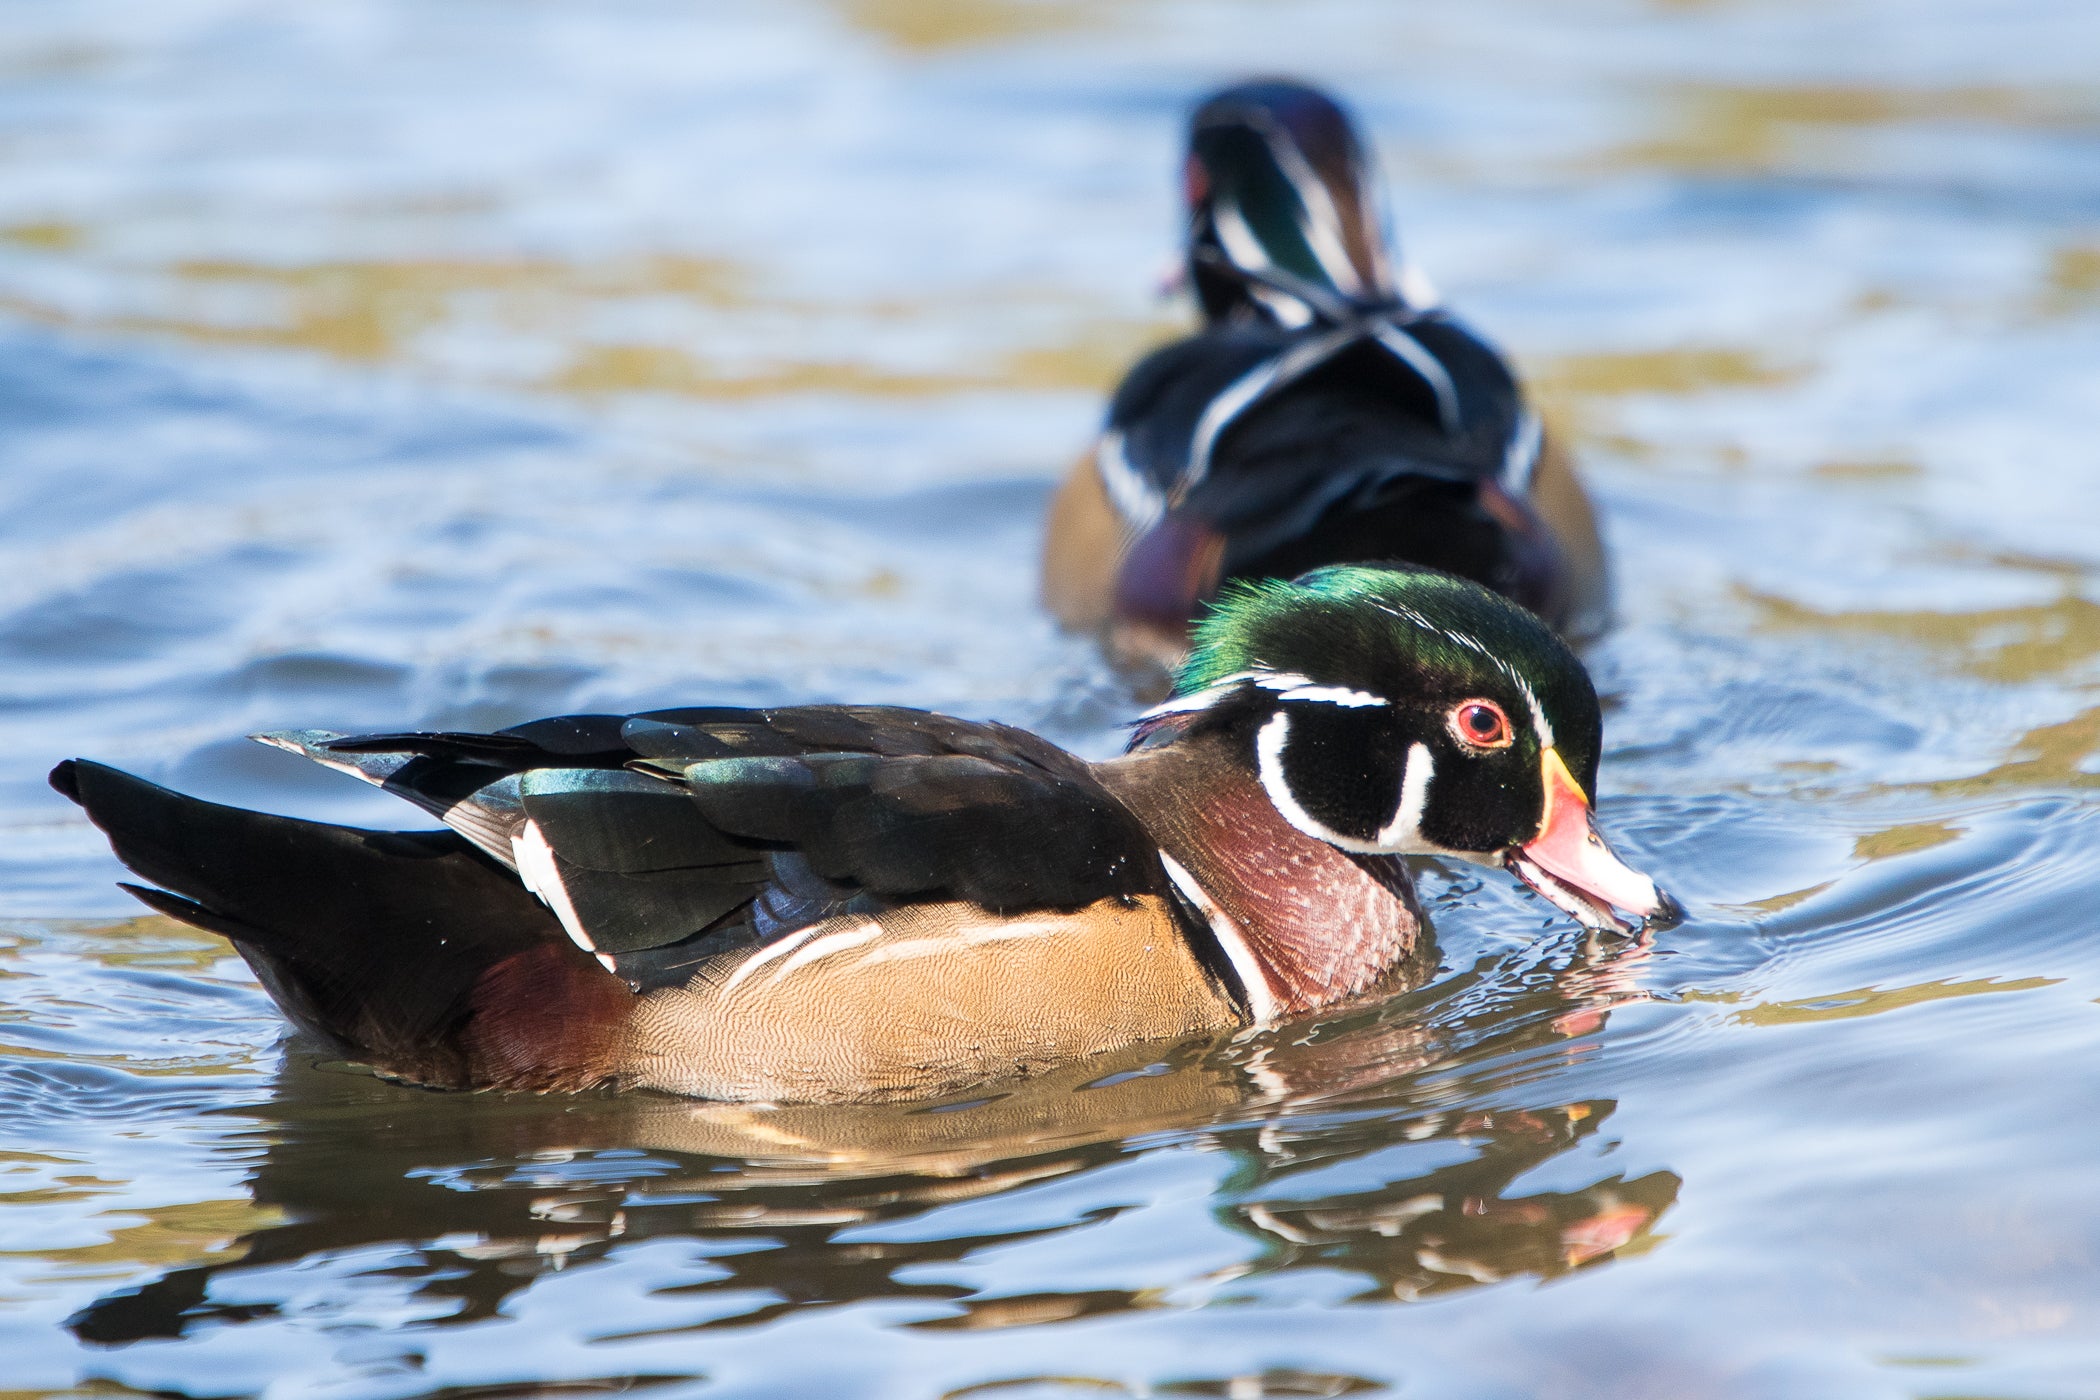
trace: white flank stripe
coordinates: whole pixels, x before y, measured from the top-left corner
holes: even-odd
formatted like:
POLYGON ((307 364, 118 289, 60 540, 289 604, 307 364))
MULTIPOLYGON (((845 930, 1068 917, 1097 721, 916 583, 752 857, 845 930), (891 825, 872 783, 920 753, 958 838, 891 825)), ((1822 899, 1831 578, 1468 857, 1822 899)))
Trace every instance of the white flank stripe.
POLYGON ((771 983, 776 986, 792 972, 815 961, 859 946, 881 935, 882 927, 871 919, 864 919, 858 923, 833 931, 809 942, 780 964, 771 977, 771 983))
POLYGON ((864 957, 863 966, 927 956, 953 955, 958 946, 972 947, 990 943, 1062 933, 1067 926, 1063 919, 1006 922, 982 926, 943 936, 906 939, 879 946, 864 957))
POLYGON ((1378 833, 1377 843, 1392 854, 1419 850, 1425 846, 1420 830, 1420 820, 1426 805, 1429 787, 1434 771, 1432 754, 1424 743, 1416 742, 1408 750, 1394 818, 1378 833))
POLYGON ((1277 1019, 1282 1007, 1274 986, 1236 922, 1216 904, 1186 868, 1162 851, 1159 858, 1176 887, 1201 913, 1240 981, 1247 997, 1249 1013, 1257 1024, 1277 1019))
POLYGON ((759 968, 790 953, 803 944, 818 936, 823 927, 821 922, 785 936, 754 954, 739 965, 721 987, 721 993, 725 995, 759 968))
POLYGON ((535 823, 528 821, 511 841, 513 854, 521 881, 554 912, 570 938, 583 950, 595 955, 599 952, 588 933, 583 927, 562 881, 550 846, 535 823))

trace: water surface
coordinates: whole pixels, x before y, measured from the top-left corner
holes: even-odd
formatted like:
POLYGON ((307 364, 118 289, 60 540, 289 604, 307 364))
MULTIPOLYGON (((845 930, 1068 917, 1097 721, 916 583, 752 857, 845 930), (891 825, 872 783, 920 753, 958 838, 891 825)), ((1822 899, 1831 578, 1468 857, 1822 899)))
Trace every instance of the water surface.
POLYGON ((1485 0, 1470 6, 966 0, 737 4, 183 0, 15 4, 0 24, 0 1397, 723 1396, 2091 1397, 2100 1394, 2100 940, 2100 472, 2100 13, 2074 0, 1485 0), (1425 867, 1437 965, 1423 989, 1247 1040, 1148 1048, 937 1107, 759 1112, 652 1098, 447 1097, 385 1085, 298 1042, 219 940, 138 912, 100 838, 42 784, 52 760, 85 753, 212 797, 348 821, 407 823, 393 800, 237 738, 263 727, 462 727, 673 702, 897 701, 1013 720, 1106 754, 1132 699, 1031 604, 1037 514, 1121 366, 1187 316, 1152 290, 1172 246, 1175 124, 1204 85, 1272 68, 1327 78, 1355 98, 1379 143, 1405 245, 1461 308, 1518 356, 1590 471, 1618 554, 1622 624, 1590 657, 1610 703, 1602 802, 1611 830, 1695 915, 1648 946, 1594 945, 1494 874, 1425 867))

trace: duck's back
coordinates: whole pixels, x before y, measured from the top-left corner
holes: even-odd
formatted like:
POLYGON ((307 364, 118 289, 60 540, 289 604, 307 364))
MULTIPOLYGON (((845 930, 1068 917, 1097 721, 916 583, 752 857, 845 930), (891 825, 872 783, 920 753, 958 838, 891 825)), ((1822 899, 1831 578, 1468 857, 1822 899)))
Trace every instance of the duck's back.
POLYGON ((1309 529, 1336 507, 1363 508, 1386 487, 1411 476, 1468 487, 1528 474, 1527 414, 1508 368, 1494 351, 1455 320, 1417 320, 1405 333, 1424 363, 1435 363, 1440 382, 1432 383, 1371 337, 1344 344, 1289 380, 1240 402, 1274 366, 1286 373, 1294 352, 1321 353, 1326 336, 1319 330, 1288 332, 1264 325, 1213 328, 1157 350, 1134 368, 1112 400, 1106 430, 1119 439, 1121 456, 1143 490, 1229 535, 1228 571, 1309 529))
POLYGON ((1098 450, 1074 472, 1054 508, 1045 564, 1045 597, 1069 626, 1140 623, 1172 636, 1226 578, 1284 578, 1336 563, 1406 563, 1435 567, 1473 579, 1527 606, 1568 636, 1599 631, 1609 604, 1602 549, 1587 499, 1562 456, 1547 443, 1503 357, 1456 318, 1434 314, 1355 328, 1235 323, 1213 327, 1157 350, 1136 365, 1115 393, 1098 450))

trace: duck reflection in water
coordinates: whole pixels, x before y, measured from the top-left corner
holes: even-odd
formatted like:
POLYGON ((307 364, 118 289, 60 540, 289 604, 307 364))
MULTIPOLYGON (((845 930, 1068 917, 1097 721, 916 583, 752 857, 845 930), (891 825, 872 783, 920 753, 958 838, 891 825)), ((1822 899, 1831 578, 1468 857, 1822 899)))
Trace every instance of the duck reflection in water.
MULTIPOLYGON (((651 1298, 692 1301, 695 1320, 655 1329, 674 1333, 757 1324, 807 1308, 885 1299, 949 1304, 954 1311, 910 1325, 934 1328, 996 1328, 1153 1307, 1187 1306, 1260 1286, 1263 1276, 1312 1267, 1364 1279, 1358 1300, 1409 1299, 1521 1276, 1548 1278, 1645 1247, 1680 1186, 1673 1172, 1606 1176, 1578 1190, 1514 1193, 1513 1182, 1598 1134, 1616 1107, 1610 1099, 1483 1108, 1520 1092, 1465 1067, 1555 1059, 1621 1001, 1632 947, 1601 959, 1584 956, 1469 1016, 1417 1003, 1446 995, 1432 988, 1257 1037, 1199 1036, 1168 1047, 1140 1046, 935 1104, 754 1107, 637 1094, 569 1097, 434 1094, 375 1080, 292 1041, 258 1134, 270 1143, 247 1185, 256 1206, 285 1217, 214 1256, 98 1300, 69 1322, 80 1340, 110 1347, 279 1317, 292 1306, 268 1302, 267 1270, 377 1249, 399 1250, 387 1287, 409 1280, 431 1327, 487 1320, 544 1275, 608 1258, 635 1242, 673 1237, 698 1242, 708 1257, 704 1278, 665 1280, 651 1298), (930 1217, 943 1206, 1075 1175, 1166 1147, 1191 1145, 1230 1155, 1236 1165, 1216 1191, 1216 1219, 1260 1245, 1245 1261, 1166 1289, 1015 1293, 938 1281, 939 1269, 998 1246, 1085 1227, 1125 1206, 1108 1198, 1055 1225, 986 1232, 981 1214, 948 1238, 920 1223, 907 1239, 871 1238, 868 1226, 930 1217), (1307 1195, 1309 1174, 1345 1163, 1349 1190, 1307 1195)), ((1410 974, 1417 987, 1435 970, 1434 950, 1410 974)))

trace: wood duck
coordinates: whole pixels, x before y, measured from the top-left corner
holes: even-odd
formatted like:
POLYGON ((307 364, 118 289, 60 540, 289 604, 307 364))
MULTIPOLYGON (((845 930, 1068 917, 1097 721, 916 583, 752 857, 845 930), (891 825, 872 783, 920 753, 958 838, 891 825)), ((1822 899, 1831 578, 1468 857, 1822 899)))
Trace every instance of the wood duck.
POLYGON ((1363 141, 1346 111, 1324 93, 1292 81, 1260 81, 1223 89, 1199 105, 1190 122, 1185 162, 1186 280, 1202 310, 1202 329, 1141 359, 1114 393, 1103 434, 1058 491, 1049 514, 1041 583, 1045 604, 1069 628, 1106 632, 1112 653, 1127 663, 1172 666, 1183 653, 1191 620, 1227 578, 1289 577, 1325 563, 1412 562, 1460 573, 1514 598, 1578 641, 1602 630, 1610 607, 1604 553, 1591 508, 1566 456, 1547 440, 1507 361, 1445 308, 1419 272, 1393 270, 1363 141))
POLYGON ((83 759, 59 764, 51 781, 109 834, 118 857, 158 889, 126 886, 157 911, 229 937, 291 1020, 346 1056, 399 1079, 436 1086, 564 1091, 613 1084, 742 1102, 854 1102, 913 1097, 1048 1067, 1126 1044, 1272 1022, 1366 991, 1416 947, 1423 924, 1401 856, 1420 852, 1503 866, 1585 925, 1675 918, 1673 902, 1610 853, 1591 820, 1601 712, 1582 663, 1532 615, 1480 586, 1441 573, 1341 567, 1231 587, 1201 627, 1175 696, 1139 718, 1128 754, 1096 765, 1010 726, 889 707, 703 708, 549 718, 491 734, 279 732, 256 737, 387 788, 443 821, 444 832, 365 831, 208 804, 83 759))

